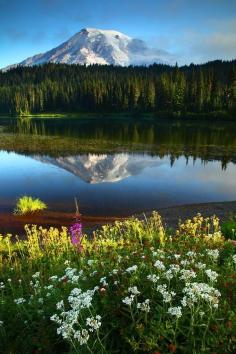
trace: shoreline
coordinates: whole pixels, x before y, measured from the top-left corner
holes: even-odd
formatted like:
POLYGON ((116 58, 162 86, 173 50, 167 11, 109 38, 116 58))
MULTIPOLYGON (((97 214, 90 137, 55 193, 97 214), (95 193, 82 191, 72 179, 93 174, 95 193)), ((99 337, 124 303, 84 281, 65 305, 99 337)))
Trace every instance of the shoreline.
POLYGON ((235 121, 235 117, 231 112, 225 111, 198 112, 185 112, 163 111, 151 112, 133 111, 115 112, 111 111, 97 112, 91 112, 81 111, 79 112, 54 112, 30 113, 22 115, 4 113, 0 114, 0 118, 8 118, 10 117, 14 119, 24 120, 31 119, 72 119, 102 119, 106 118, 113 119, 135 119, 142 120, 140 119, 149 120, 163 119, 178 120, 198 120, 202 121, 215 119, 217 121, 235 121))
MULTIPOLYGON (((220 222, 225 221, 231 214, 236 215, 236 201, 227 201, 223 202, 212 202, 204 203, 188 204, 159 208, 157 211, 161 216, 163 220, 163 224, 168 228, 175 228, 178 224, 180 220, 182 221, 193 218, 197 213, 201 213, 205 217, 209 217, 215 215, 220 218, 220 222)), ((0 213, 0 234, 13 234, 24 235, 24 225, 29 224, 35 224, 44 227, 60 227, 64 226, 67 227, 73 223, 75 217, 75 213, 70 213, 54 211, 39 212, 41 213, 18 216, 6 212, 0 213)), ((133 215, 121 216, 100 216, 82 215, 81 219, 85 232, 90 234, 95 230, 106 224, 112 224, 117 220, 121 221, 129 218, 133 215)), ((152 211, 145 211, 142 213, 136 213, 134 216, 142 219, 151 215, 152 211)))
MULTIPOLYGON (((198 212, 204 217, 209 217, 215 215, 220 218, 220 222, 224 221, 232 215, 236 215, 236 201, 224 201, 222 202, 213 202, 189 204, 180 205, 163 208, 159 209, 158 211, 162 217, 165 226, 175 228, 178 224, 180 220, 183 221, 193 218, 198 212)), ((148 216, 151 214, 151 210, 147 213, 144 214, 148 216)))

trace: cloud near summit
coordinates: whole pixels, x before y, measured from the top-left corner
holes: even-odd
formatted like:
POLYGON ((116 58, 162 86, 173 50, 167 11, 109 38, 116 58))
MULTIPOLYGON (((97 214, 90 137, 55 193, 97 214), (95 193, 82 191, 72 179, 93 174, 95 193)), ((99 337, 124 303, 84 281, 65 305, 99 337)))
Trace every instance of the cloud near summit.
POLYGON ((162 49, 151 47, 144 41, 140 39, 134 38, 129 45, 130 55, 130 61, 134 64, 151 64, 155 62, 157 62, 172 63, 173 59, 173 56, 168 52, 162 49))

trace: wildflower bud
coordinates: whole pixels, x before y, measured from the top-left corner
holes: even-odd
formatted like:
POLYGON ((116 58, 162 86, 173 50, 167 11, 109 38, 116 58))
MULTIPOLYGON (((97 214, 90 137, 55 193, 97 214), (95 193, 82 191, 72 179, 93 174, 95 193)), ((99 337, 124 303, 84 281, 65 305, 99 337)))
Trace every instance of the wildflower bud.
POLYGON ((106 288, 103 287, 99 289, 99 291, 101 295, 105 295, 106 292, 106 288))

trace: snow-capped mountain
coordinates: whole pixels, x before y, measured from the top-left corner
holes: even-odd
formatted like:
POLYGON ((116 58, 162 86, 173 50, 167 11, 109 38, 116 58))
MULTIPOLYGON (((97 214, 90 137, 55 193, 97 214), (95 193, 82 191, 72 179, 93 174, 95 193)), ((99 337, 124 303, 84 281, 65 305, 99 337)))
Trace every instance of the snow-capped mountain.
POLYGON ((143 169, 161 164, 160 160, 151 156, 145 155, 130 155, 126 153, 121 153, 117 154, 95 154, 79 155, 64 157, 57 157, 57 158, 46 156, 34 156, 35 159, 41 162, 56 166, 65 170, 79 177, 84 181, 91 184, 103 183, 105 182, 114 183, 133 175, 137 175, 141 173, 143 169))
MULTIPOLYGON (((162 50, 149 48, 143 40, 132 38, 120 32, 112 30, 104 30, 92 28, 84 28, 73 36, 67 41, 52 50, 28 58, 16 65, 28 66, 37 65, 49 62, 55 63, 78 64, 84 64, 88 65, 93 64, 109 64, 125 66, 131 64, 149 64, 155 62, 162 62, 168 60, 168 53, 162 50)), ((6 68, 7 69, 12 68, 12 65, 6 68)))

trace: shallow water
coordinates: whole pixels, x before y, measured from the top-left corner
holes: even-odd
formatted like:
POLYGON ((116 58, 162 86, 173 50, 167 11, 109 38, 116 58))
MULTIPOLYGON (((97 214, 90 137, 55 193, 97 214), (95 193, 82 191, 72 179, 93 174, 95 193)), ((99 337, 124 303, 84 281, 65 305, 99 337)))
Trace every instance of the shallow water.
POLYGON ((70 212, 74 210, 74 196, 78 199, 81 212, 85 215, 112 215, 123 216, 159 208, 190 203, 236 200, 236 126, 232 123, 224 123, 165 121, 149 121, 138 118, 126 119, 41 119, 19 123, 7 118, 0 121, 0 211, 10 212, 14 207, 16 199, 25 194, 40 198, 48 204, 50 209, 70 212))

